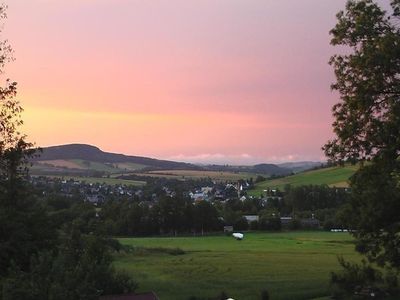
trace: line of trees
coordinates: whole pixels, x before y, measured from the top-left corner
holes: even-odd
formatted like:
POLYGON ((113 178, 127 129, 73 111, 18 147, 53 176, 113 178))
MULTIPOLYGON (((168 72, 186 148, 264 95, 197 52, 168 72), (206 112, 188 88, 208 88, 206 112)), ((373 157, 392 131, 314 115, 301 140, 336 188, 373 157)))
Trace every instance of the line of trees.
POLYGON ((213 231, 220 231, 222 227, 216 208, 210 203, 206 201, 199 202, 195 204, 189 199, 182 197, 163 197, 156 203, 151 205, 128 200, 118 202, 114 201, 109 201, 103 205, 98 217, 103 223, 107 233, 117 235, 154 235, 163 234, 176 235, 179 233, 201 233, 213 231))
POLYGON ((160 197, 158 201, 148 202, 135 199, 127 199, 119 201, 111 200, 105 202, 98 213, 98 218, 107 233, 113 235, 135 236, 158 235, 176 235, 181 233, 190 234, 203 234, 207 232, 214 232, 221 231, 224 225, 233 225, 235 230, 281 230, 280 216, 291 216, 299 218, 307 218, 316 217, 328 227, 342 227, 336 217, 337 210, 346 202, 349 193, 344 189, 330 188, 326 186, 308 186, 287 188, 280 198, 271 196, 267 200, 254 198, 242 201, 236 198, 225 201, 216 200, 211 202, 207 201, 194 202, 183 194, 178 194, 172 197, 164 195, 160 197), (243 215, 259 215, 259 221, 248 223, 243 215))

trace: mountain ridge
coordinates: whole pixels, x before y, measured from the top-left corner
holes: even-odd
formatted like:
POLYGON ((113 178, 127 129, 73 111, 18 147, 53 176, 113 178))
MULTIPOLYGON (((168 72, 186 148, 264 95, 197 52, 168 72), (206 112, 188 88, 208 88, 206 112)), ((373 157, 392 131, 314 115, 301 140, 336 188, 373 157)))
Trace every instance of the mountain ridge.
POLYGON ((284 176, 299 170, 299 164, 310 168, 316 164, 312 162, 286 163, 290 167, 292 163, 295 168, 285 167, 282 165, 263 163, 250 166, 216 165, 197 165, 192 163, 172 161, 146 157, 107 152, 102 150, 96 146, 79 143, 60 145, 47 147, 43 147, 40 155, 32 160, 33 162, 44 163, 59 160, 81 160, 101 163, 104 164, 131 163, 145 166, 141 171, 162 170, 194 170, 230 172, 245 172, 265 175, 268 176, 284 176))
POLYGON ((169 168, 173 169, 182 168, 186 168, 195 170, 201 168, 193 164, 157 159, 145 157, 106 152, 95 146, 86 144, 69 144, 47 147, 43 147, 40 156, 32 160, 35 161, 43 161, 63 159, 79 159, 104 163, 114 163, 127 162, 145 165, 156 168, 169 168))

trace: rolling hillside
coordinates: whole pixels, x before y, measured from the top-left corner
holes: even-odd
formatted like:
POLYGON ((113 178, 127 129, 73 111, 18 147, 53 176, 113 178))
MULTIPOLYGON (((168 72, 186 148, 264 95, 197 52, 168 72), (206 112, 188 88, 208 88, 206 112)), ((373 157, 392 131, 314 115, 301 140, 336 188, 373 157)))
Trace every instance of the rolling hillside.
POLYGON ((252 166, 207 165, 200 166, 194 164, 164 160, 155 159, 146 157, 134 156, 105 152, 94 146, 82 144, 69 144, 44 148, 39 157, 33 159, 33 166, 31 169, 32 174, 37 175, 59 175, 82 176, 92 176, 133 173, 154 176, 151 171, 185 171, 200 172, 194 177, 208 177, 207 172, 219 173, 222 172, 228 174, 230 178, 243 177, 243 173, 246 177, 255 177, 259 174, 264 176, 279 175, 279 176, 291 174, 294 170, 271 164, 260 164, 252 166))
MULTIPOLYGON (((43 148, 43 152, 33 161, 40 162, 45 162, 61 160, 78 160, 77 163, 88 162, 96 162, 101 164, 112 165, 114 166, 120 164, 125 166, 130 164, 139 165, 144 168, 147 167, 157 169, 165 169, 163 168, 172 169, 199 169, 199 167, 195 165, 187 163, 170 161, 137 156, 126 156, 128 155, 105 152, 94 146, 83 144, 68 144, 70 145, 65 145, 43 148)), ((87 168, 91 166, 87 164, 82 167, 87 168)))
POLYGON ((350 165, 342 167, 335 167, 325 168, 303 172, 294 175, 266 181, 258 183, 253 190, 249 191, 249 194, 253 195, 258 196, 267 188, 283 190, 285 185, 289 184, 293 186, 306 185, 312 184, 315 185, 320 185, 325 184, 330 186, 343 187, 347 187, 349 177, 358 169, 358 165, 350 165))

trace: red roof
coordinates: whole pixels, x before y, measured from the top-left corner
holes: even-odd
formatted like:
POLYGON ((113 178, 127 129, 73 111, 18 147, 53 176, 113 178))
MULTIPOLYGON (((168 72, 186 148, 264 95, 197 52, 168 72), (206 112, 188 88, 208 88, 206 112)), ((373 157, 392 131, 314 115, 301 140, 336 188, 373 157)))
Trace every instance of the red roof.
POLYGON ((137 294, 133 294, 135 293, 116 295, 110 295, 100 296, 99 300, 159 300, 159 299, 155 293, 151 292, 148 293, 137 294))

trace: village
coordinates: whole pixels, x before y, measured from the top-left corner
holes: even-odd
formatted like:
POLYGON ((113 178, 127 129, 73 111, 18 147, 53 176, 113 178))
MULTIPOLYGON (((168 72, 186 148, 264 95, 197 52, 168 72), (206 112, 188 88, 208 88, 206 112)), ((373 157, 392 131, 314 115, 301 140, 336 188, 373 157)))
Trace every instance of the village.
POLYGON ((138 186, 121 184, 89 183, 84 180, 71 178, 39 176, 30 176, 30 182, 40 193, 43 198, 52 195, 63 198, 72 199, 77 202, 89 203, 100 209, 108 203, 113 202, 115 206, 122 202, 134 203, 151 208, 161 200, 166 201, 181 197, 185 198, 188 202, 195 206, 200 203, 205 202, 219 211, 220 229, 227 233, 236 230, 249 230, 266 229, 272 230, 306 228, 320 229, 323 225, 314 213, 310 214, 298 212, 298 216, 293 215, 293 210, 284 208, 284 192, 276 189, 269 189, 260 197, 248 196, 247 192, 252 186, 252 180, 240 180, 236 182, 218 182, 210 180, 190 180, 185 182, 186 189, 182 190, 179 180, 153 180, 143 186, 138 186), (235 217, 224 218, 222 211, 235 211, 235 217))

